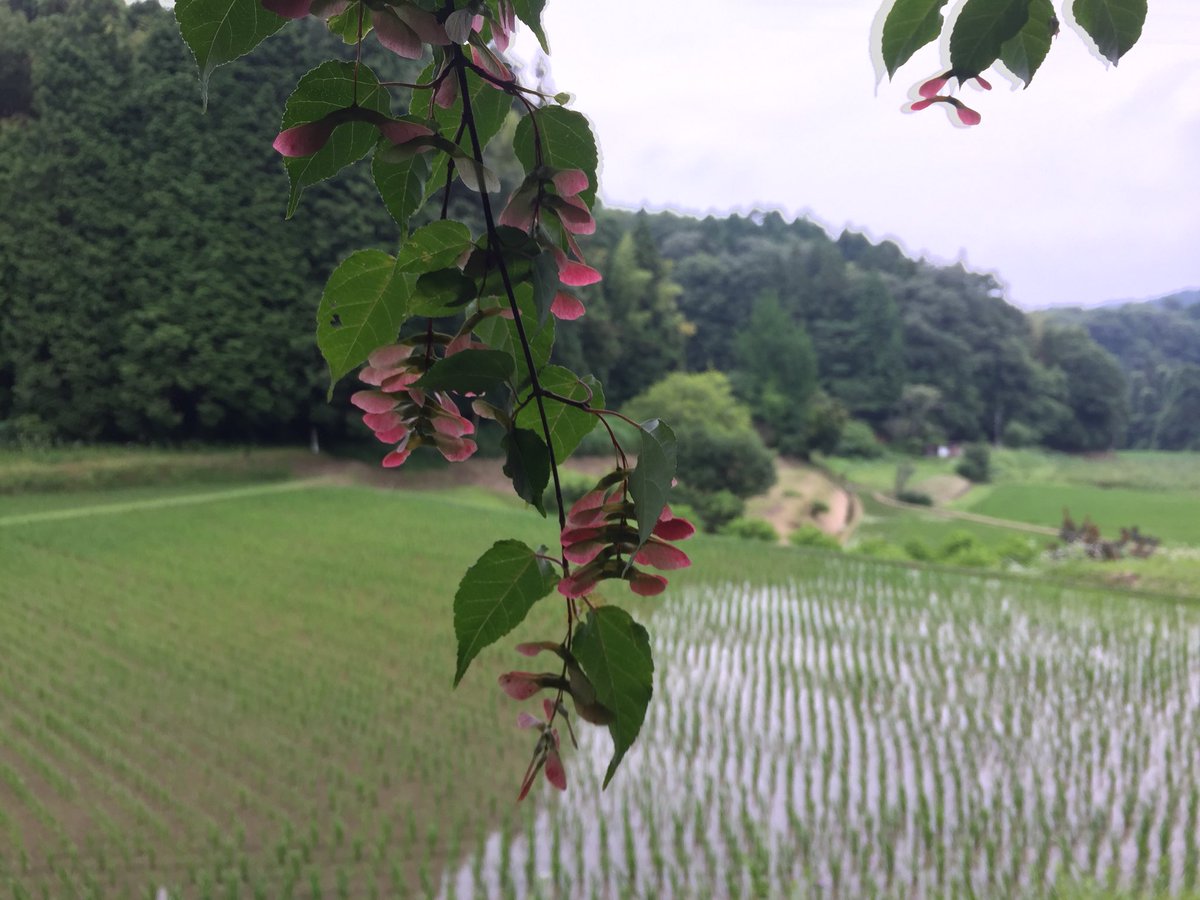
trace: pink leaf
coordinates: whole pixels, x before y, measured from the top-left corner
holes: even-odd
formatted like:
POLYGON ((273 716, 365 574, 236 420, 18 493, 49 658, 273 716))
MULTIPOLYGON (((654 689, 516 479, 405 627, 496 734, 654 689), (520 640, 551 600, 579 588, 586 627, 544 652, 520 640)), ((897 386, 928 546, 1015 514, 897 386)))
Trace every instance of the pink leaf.
POLYGON ((467 419, 456 413, 452 413, 439 409, 434 409, 431 420, 434 429, 440 434, 454 439, 473 434, 475 430, 474 425, 467 419))
POLYGON ((423 42, 443 46, 451 43, 443 26, 439 23, 435 14, 419 8, 409 3, 405 3, 396 7, 396 13, 420 38, 423 42))
POLYGON ((518 700, 526 700, 533 696, 543 688, 536 673, 518 672, 509 672, 500 676, 498 682, 502 689, 512 698, 518 700))
MULTIPOLYGON (((396 374, 386 377, 380 386, 385 393, 396 394, 402 394, 414 383, 419 380, 423 373, 406 370, 402 370, 396 374)), ((416 400, 416 391, 409 391, 410 395, 416 400)), ((418 398, 416 402, 422 402, 418 398)))
POLYGON ((921 84, 918 90, 919 96, 923 98, 931 98, 939 94, 949 81, 948 75, 940 75, 921 84))
POLYGON ((285 157, 294 158, 310 156, 322 149, 328 141, 335 126, 323 120, 290 127, 281 132, 273 143, 273 148, 285 157))
POLYGON ((378 126, 380 131, 393 145, 403 145, 419 138, 431 136, 433 132, 427 127, 418 123, 398 121, 388 121, 378 126))
POLYGON ((981 89, 988 91, 992 90, 992 86, 990 82, 981 76, 975 76, 973 79, 981 89))
POLYGON ((573 295, 563 292, 558 292, 551 304, 551 313, 558 319, 566 321, 572 321, 581 317, 585 314, 585 308, 582 302, 573 295))
POLYGON ((572 563, 582 565, 592 562, 609 544, 603 541, 586 541, 572 544, 563 548, 562 555, 572 563))
POLYGON ((589 187, 589 179, 586 173, 578 169, 568 169, 559 171, 552 177, 552 181, 559 195, 564 198, 573 197, 589 187))
POLYGON ((567 523, 576 527, 592 525, 603 520, 604 516, 602 508, 605 502, 605 490, 597 489, 586 494, 574 503, 568 511, 567 523))
POLYGON ((390 444, 398 443, 405 439, 411 433, 409 427, 401 425, 394 429, 377 431, 375 432, 375 436, 381 443, 390 444))
POLYGON ((560 580, 557 590, 566 597, 578 598, 590 594, 599 579, 600 568, 591 566, 585 566, 571 575, 560 580))
POLYGON ((545 718, 548 722, 553 715, 555 710, 555 702, 547 698, 543 698, 543 707, 545 718))
POLYGON ((913 102, 910 106, 910 111, 919 111, 925 109, 935 102, 939 102, 944 98, 929 98, 913 102))
MULTIPOLYGON (((371 20, 380 43, 387 49, 401 57, 409 59, 419 59, 423 53, 424 45, 417 33, 390 9, 384 8, 371 11, 371 20)), ((393 143, 404 143, 393 139, 393 143)))
POLYGON ((398 402, 396 398, 380 391, 359 391, 350 396, 351 404, 368 413, 381 413, 390 411, 396 408, 398 402))
POLYGON ((461 462, 473 455, 478 449, 475 442, 465 437, 452 437, 439 433, 433 434, 433 440, 439 451, 448 462, 461 462))
POLYGON ((552 748, 547 753, 545 765, 545 774, 548 781, 556 788, 561 791, 565 791, 567 785, 565 771, 563 767, 561 759, 557 750, 552 748))
POLYGON ((681 518, 659 519, 652 532, 656 536, 665 540, 674 541, 686 539, 695 533, 695 527, 688 520, 681 518))
POLYGON ((525 728, 533 728, 542 726, 542 721, 533 715, 527 712, 523 712, 519 714, 517 721, 518 727, 525 728))
POLYGON ((669 570, 685 568, 690 566, 690 559, 684 552, 669 544, 661 543, 652 539, 641 548, 635 556, 635 561, 640 564, 649 565, 662 570, 669 570))
POLYGON ((404 422, 401 416, 393 410, 380 413, 366 413, 362 418, 364 423, 375 432, 385 431, 403 426, 404 422))
POLYGON ((522 187, 513 192, 499 219, 499 224, 516 228, 523 231, 529 231, 532 227, 534 216, 534 210, 533 201, 536 196, 536 190, 529 189, 522 187))
POLYGON ((980 124, 982 118, 980 113, 958 101, 952 99, 951 101, 955 107, 959 119, 962 124, 966 126, 974 126, 980 124))
POLYGON ((595 222, 587 206, 576 197, 560 197, 555 209, 565 229, 574 234, 594 234, 596 227, 595 222))
POLYGON ((559 264, 559 278, 563 285, 574 287, 590 285, 601 281, 602 277, 599 271, 582 263, 577 262, 567 259, 564 254, 559 264))
POLYGON ((403 464, 407 459, 411 453, 411 448, 406 447, 389 453, 382 459, 382 466, 389 468, 397 467, 403 464))
POLYGON ((457 78, 453 77, 453 70, 449 75, 443 78, 434 92, 434 103, 440 107, 448 109, 453 106, 458 96, 458 83, 457 78))
POLYGON ((415 348, 412 344, 393 344, 379 347, 369 355, 368 362, 372 367, 381 368, 391 368, 408 359, 412 354, 415 348))
POLYGON ((668 585, 667 578, 634 570, 629 579, 631 588, 633 592, 642 596, 653 596, 662 593, 668 585))

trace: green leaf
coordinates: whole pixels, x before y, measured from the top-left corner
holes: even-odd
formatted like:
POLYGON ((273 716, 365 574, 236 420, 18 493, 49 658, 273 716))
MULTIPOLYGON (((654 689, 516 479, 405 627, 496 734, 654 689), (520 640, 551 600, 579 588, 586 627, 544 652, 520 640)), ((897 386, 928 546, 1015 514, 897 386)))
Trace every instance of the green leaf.
MULTIPOLYGON (((546 412, 555 459, 560 463, 569 457, 583 439, 597 424, 598 416, 549 398, 544 398, 546 412)), ((547 366, 538 373, 542 388, 574 400, 587 401, 591 392, 590 405, 596 408, 604 408, 604 394, 598 381, 592 375, 581 379, 569 370, 559 366, 547 366)), ((519 426, 541 433, 541 419, 535 402, 529 401, 516 416, 516 422, 519 426)))
POLYGON ((203 104, 207 106, 209 78, 216 68, 249 52, 265 39, 279 30, 286 23, 285 19, 269 11, 257 0, 178 0, 173 9, 183 39, 192 51, 198 65, 203 104))
POLYGON ((647 541, 668 499, 676 468, 676 445, 674 433, 665 423, 658 420, 649 420, 641 425, 641 441, 637 464, 629 479, 629 487, 639 525, 639 546, 647 541))
POLYGON ((987 69, 998 59, 1002 45, 1020 32, 1028 20, 1030 0, 967 0, 955 22, 950 41, 951 69, 959 78, 966 78, 978 75, 987 69))
POLYGON ((512 480, 516 494, 530 504, 545 518, 543 497, 550 478, 550 459, 548 451, 539 433, 523 428, 516 428, 506 434, 502 441, 502 447, 506 452, 506 461, 503 467, 503 473, 512 480))
POLYGON ((942 10, 948 0, 896 0, 885 20, 882 32, 882 52, 885 65, 890 78, 918 50, 937 39, 941 32, 943 21, 942 10))
MULTIPOLYGON (((539 369, 547 364, 551 355, 555 334, 555 320, 551 317, 543 325, 539 325, 532 299, 532 287, 527 283, 514 288, 522 318, 530 345, 535 367, 539 369)), ((474 330, 476 335, 492 348, 508 352, 514 360, 516 371, 521 372, 523 381, 528 378, 526 361, 519 343, 515 322, 498 316, 492 316, 480 323, 474 330)), ((507 307, 507 301, 501 299, 498 303, 489 301, 488 306, 500 305, 507 307)))
POLYGON ((535 143, 535 122, 541 138, 542 155, 541 164, 561 169, 580 169, 588 174, 589 186, 578 195, 590 206, 594 201, 597 185, 596 171, 598 164, 598 154, 595 139, 586 118, 580 113, 557 106, 548 106, 522 117, 516 128, 513 144, 515 153, 527 172, 531 172, 538 164, 535 143))
POLYGON ((408 307, 413 281, 397 275, 393 258, 380 250, 356 251, 338 266, 329 278, 322 295, 317 315, 317 343, 327 363, 330 374, 330 397, 335 383, 349 371, 364 362, 372 351, 396 340, 401 325, 408 314, 408 307))
POLYGON ((609 728, 614 746, 614 752, 602 786, 607 787, 624 755, 637 738, 653 693, 653 662, 648 633, 625 610, 614 606, 605 606, 589 611, 586 621, 576 629, 571 650, 595 688, 597 700, 613 713, 609 728))
POLYGON ((408 159, 395 163, 387 162, 377 153, 372 160, 372 174, 378 191, 388 211, 403 231, 407 230, 411 218, 424 202, 424 193, 430 169, 427 155, 422 153, 415 154, 408 159))
MULTIPOLYGON (((490 141, 499 133, 512 107, 512 98, 472 72, 467 72, 467 79, 475 123, 481 146, 485 149, 490 141)), ((457 131, 462 117, 462 101, 460 95, 451 107, 445 109, 434 105, 433 116, 441 133, 452 138, 457 131)), ((433 162, 425 191, 426 201, 445 187, 447 157, 444 153, 438 155, 433 162)), ((414 91, 411 108, 414 113, 424 114, 429 105, 430 91, 414 91)), ((473 146, 469 135, 465 130, 457 144, 467 156, 473 156, 473 146)), ((430 66, 420 75, 419 82, 424 84, 433 78, 434 70, 430 66)))
POLYGON ((539 325, 543 325, 550 316, 553 301, 561 286, 558 274, 558 265, 553 252, 546 250, 539 254, 533 262, 532 271, 533 297, 539 325))
MULTIPOLYGON (((401 247, 397 255, 397 271, 415 276, 453 267, 461 254, 471 246, 470 232, 465 224, 450 220, 439 220, 431 223, 413 232, 401 247)), ((454 310, 453 306, 448 306, 443 291, 425 293, 419 286, 414 288, 413 298, 410 305, 410 312, 414 315, 435 317, 452 314, 454 310)), ((414 283, 420 284, 414 276, 414 283)))
POLYGON ((1075 0, 1071 11, 1077 22, 1095 42, 1101 55, 1116 65, 1124 54, 1137 42, 1140 37, 1147 14, 1147 0, 1075 0))
POLYGON ((512 377, 514 370, 512 357, 504 351, 487 349, 489 350, 465 350, 435 362, 415 384, 420 389, 483 393, 512 377))
MULTIPOLYGON (((313 156, 284 159, 291 184, 291 190, 286 214, 289 219, 294 212, 304 188, 326 179, 365 156, 377 143, 380 134, 373 125, 360 121, 350 121, 336 127, 326 145, 313 156)), ((281 130, 301 124, 317 121, 334 112, 352 106, 356 96, 353 62, 327 61, 303 76, 285 104, 281 130)), ((388 92, 379 86, 374 74, 364 65, 358 71, 357 100, 359 106, 385 114, 391 114, 388 92)))
MULTIPOLYGON (((329 18, 326 23, 327 27, 331 34, 341 38, 344 43, 350 45, 356 44, 359 39, 360 3, 356 0, 341 12, 329 18)), ((369 14, 364 14, 361 20, 362 26, 362 37, 366 37, 372 29, 372 21, 369 14)))
POLYGON ((509 633, 523 621, 534 604, 552 590, 558 580, 549 563, 539 558, 532 549, 517 540, 503 540, 496 543, 467 571, 459 585, 454 601, 454 626, 458 644, 457 665, 454 684, 458 685, 470 664, 480 651, 509 633))
POLYGON ((1001 49, 1000 60, 1011 73, 1023 81, 1027 87, 1050 50, 1054 31, 1055 12, 1051 0, 1031 0, 1029 20, 1018 34, 1004 43, 1001 49))
POLYGON ((455 262, 462 253, 472 245, 470 232, 465 224, 452 220, 438 220, 415 230, 400 249, 397 258, 397 271, 421 274, 446 267, 455 262))
POLYGON ((416 292, 422 305, 439 305, 442 310, 451 311, 468 303, 476 297, 476 284, 455 267, 450 267, 421 275, 417 281, 416 292))
POLYGON ((513 0, 512 7, 518 19, 528 27, 538 40, 542 50, 546 54, 550 53, 546 36, 541 23, 541 17, 546 0, 513 0))

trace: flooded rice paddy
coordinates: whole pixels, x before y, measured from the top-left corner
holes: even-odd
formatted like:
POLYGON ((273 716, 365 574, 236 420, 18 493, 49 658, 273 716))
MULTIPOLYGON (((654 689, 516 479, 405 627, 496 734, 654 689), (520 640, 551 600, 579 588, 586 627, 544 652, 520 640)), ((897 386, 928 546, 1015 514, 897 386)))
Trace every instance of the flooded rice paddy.
POLYGON ((599 785, 611 748, 606 731, 583 728, 580 751, 567 759, 569 790, 564 796, 546 790, 523 832, 493 832, 442 878, 443 897, 964 896, 1030 896, 1072 883, 1141 892, 1177 893, 1196 889, 1200 849, 1200 615, 1191 609, 1020 583, 947 578, 933 574, 847 565, 824 568, 813 578, 769 588, 732 584, 689 590, 653 618, 657 691, 640 738, 606 792, 599 785))

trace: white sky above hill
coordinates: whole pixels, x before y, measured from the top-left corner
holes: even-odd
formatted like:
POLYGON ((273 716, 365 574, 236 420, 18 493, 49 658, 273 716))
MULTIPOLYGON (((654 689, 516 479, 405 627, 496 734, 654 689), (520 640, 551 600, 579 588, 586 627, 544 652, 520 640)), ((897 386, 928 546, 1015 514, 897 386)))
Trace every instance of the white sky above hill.
MULTIPOLYGON (((602 150, 601 194, 608 206, 673 210, 699 215, 761 209, 808 215, 836 234, 845 226, 897 242, 909 253, 999 274, 1011 302, 1026 308, 1156 296, 1200 284, 1200 4, 1193 0, 1152 0, 1144 36, 1116 68, 1106 68, 1075 31, 1065 26, 1028 92, 1018 91, 998 76, 990 94, 967 88, 958 95, 983 114, 983 123, 972 129, 955 128, 941 108, 901 113, 917 83, 945 69, 936 47, 926 48, 879 90, 871 47, 880 0, 694 0, 686 5, 620 0, 596 4, 554 0, 545 11, 554 85, 576 96, 572 106, 590 117, 602 150)), ((529 58, 536 44, 523 33, 516 52, 529 58)))

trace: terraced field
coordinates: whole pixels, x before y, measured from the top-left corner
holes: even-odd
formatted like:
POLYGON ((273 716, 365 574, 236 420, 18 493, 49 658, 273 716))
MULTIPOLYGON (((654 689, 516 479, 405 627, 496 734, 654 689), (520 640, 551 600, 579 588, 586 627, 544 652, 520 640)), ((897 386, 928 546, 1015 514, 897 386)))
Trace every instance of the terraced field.
MULTIPOLYGON (((975 578, 715 538, 693 539, 694 569, 678 573, 669 596, 634 607, 657 641, 657 693, 641 740, 606 793, 597 784, 609 750, 607 733, 585 728, 579 753, 567 752, 568 794, 540 787, 532 803, 512 804, 529 749, 529 734, 513 727, 520 705, 495 688, 494 674, 520 663, 507 645, 482 656, 457 692, 450 691, 454 655, 449 605, 459 574, 501 533, 533 542, 554 540, 553 527, 483 492, 411 493, 316 485, 272 485, 193 502, 178 488, 99 495, 75 509, 63 495, 41 516, 25 497, 0 502, 0 752, 0 897, 171 897, 618 896, 735 896, 813 891, 856 895, 1031 894, 1086 879, 1136 892, 1196 890, 1200 846, 1200 612, 1186 604, 1113 597, 1025 580, 975 578)), ((536 619, 515 640, 540 636, 536 619)))

